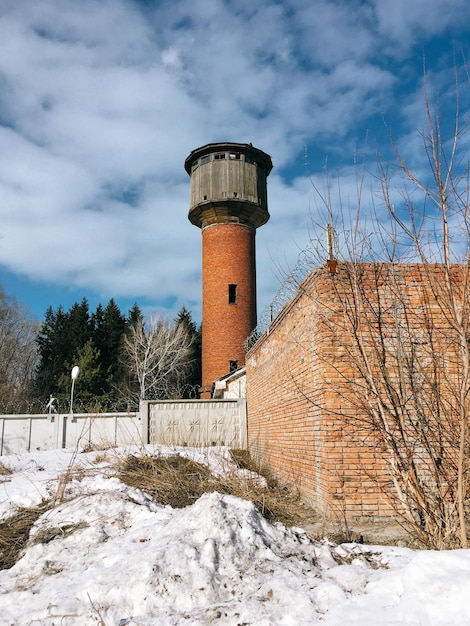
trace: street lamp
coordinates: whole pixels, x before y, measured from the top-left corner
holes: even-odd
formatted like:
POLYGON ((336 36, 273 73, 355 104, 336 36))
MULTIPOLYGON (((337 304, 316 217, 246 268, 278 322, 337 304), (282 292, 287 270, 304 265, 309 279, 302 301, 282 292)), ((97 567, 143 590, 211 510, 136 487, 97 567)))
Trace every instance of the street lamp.
POLYGON ((74 366, 72 369, 71 374, 72 384, 71 389, 70 408, 70 412, 73 417, 73 403, 74 387, 75 381, 78 377, 80 372, 80 370, 78 366, 74 366))

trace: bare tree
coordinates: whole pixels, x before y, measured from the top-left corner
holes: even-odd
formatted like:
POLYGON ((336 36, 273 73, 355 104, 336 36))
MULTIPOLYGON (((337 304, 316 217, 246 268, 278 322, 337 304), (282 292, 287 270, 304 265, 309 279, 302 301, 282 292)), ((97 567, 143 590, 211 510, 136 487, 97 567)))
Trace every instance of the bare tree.
POLYGON ((336 219, 340 244, 323 246, 313 239, 314 264, 318 267, 320 257, 328 256, 328 275, 335 298, 327 302, 316 299, 314 307, 320 323, 335 351, 316 345, 316 358, 324 363, 322 387, 334 382, 334 394, 341 399, 339 410, 314 392, 302 390, 325 413, 335 413, 356 426, 365 443, 381 454, 386 466, 369 478, 380 483, 395 509, 422 545, 438 548, 467 547, 469 451, 470 379, 470 193, 468 160, 460 144, 462 134, 457 100, 455 123, 450 139, 444 138, 439 114, 432 111, 425 92, 426 131, 421 135, 430 175, 417 176, 392 141, 397 162, 395 172, 403 178, 400 198, 390 167, 378 160, 382 214, 377 210, 363 229, 362 204, 365 168, 356 168, 357 200, 353 213, 348 207, 333 206, 330 184, 322 194, 316 189, 325 209, 326 219, 319 225, 323 231, 336 219))
POLYGON ((454 130, 449 142, 442 135, 442 126, 438 111, 433 114, 425 91, 425 106, 428 132, 422 137, 432 176, 431 184, 417 177, 395 147, 395 152, 401 172, 423 195, 432 208, 434 226, 431 233, 423 233, 423 220, 418 218, 414 201, 407 197, 408 221, 403 220, 390 201, 388 180, 381 168, 382 189, 387 209, 401 232, 409 241, 426 271, 426 277, 431 288, 432 298, 445 318, 451 339, 445 364, 452 367, 452 373, 446 377, 452 402, 446 413, 453 417, 458 434, 457 477, 457 501, 461 546, 467 548, 465 500, 468 468, 468 434, 470 403, 470 337, 469 326, 470 304, 470 208, 469 161, 458 148, 465 129, 460 129, 459 104, 457 100, 454 130), (440 272, 434 271, 436 260, 439 264, 440 272))
MULTIPOLYGON (((328 337, 328 345, 317 343, 314 348, 317 361, 321 363, 319 389, 331 391, 323 395, 309 392, 309 399, 320 407, 325 414, 337 414, 350 429, 353 424, 357 443, 385 460, 365 477, 379 485, 396 511, 423 545, 441 548, 465 544, 458 532, 460 525, 458 473, 460 460, 459 435, 462 420, 459 404, 461 375, 464 371, 458 348, 458 336, 447 323, 443 303, 437 302, 427 277, 428 267, 418 264, 340 262, 335 273, 329 276, 334 299, 315 302, 319 335, 328 337), (331 403, 332 393, 340 402, 331 403)), ((434 269, 436 282, 443 276, 443 269, 437 265, 434 269)), ((460 280, 457 271, 454 281, 460 280)))
POLYGON ((38 327, 29 317, 26 311, 22 309, 15 299, 6 295, 0 287, 0 388, 1 410, 5 412, 21 412, 27 408, 30 383, 33 376, 37 360, 37 352, 35 343, 38 327))
POLYGON ((138 388, 134 393, 134 400, 167 399, 181 397, 181 387, 188 369, 191 365, 192 352, 191 348, 193 339, 184 326, 167 321, 157 316, 153 316, 147 324, 137 323, 124 340, 124 350, 125 360, 130 371, 138 384, 138 388))

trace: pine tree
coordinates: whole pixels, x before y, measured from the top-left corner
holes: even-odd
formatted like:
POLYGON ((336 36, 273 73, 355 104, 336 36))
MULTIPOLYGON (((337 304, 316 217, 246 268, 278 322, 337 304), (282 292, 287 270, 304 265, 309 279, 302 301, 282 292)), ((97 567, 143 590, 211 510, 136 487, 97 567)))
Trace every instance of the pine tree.
POLYGON ((73 366, 79 352, 85 345, 90 338, 91 328, 87 301, 85 297, 80 304, 75 303, 66 314, 60 305, 55 313, 50 306, 46 312, 44 322, 37 338, 39 360, 34 383, 34 392, 37 397, 43 400, 47 398, 52 394, 57 397, 62 390, 59 381, 62 376, 69 376, 69 365, 73 366))
POLYGON ((138 409, 139 395, 139 383, 129 361, 126 345, 132 335, 138 330, 143 332, 144 326, 144 318, 139 306, 135 303, 128 313, 126 320, 126 328, 119 347, 119 354, 118 358, 119 364, 119 385, 116 386, 117 392, 117 397, 119 397, 121 402, 121 406, 123 410, 138 409))
POLYGON ((136 303, 135 303, 128 313, 127 320, 127 332, 133 327, 134 327, 138 324, 142 324, 144 321, 143 315, 140 309, 136 303))
POLYGON ((123 336, 127 329, 128 324, 127 320, 121 313, 114 299, 111 299, 104 310, 100 304, 92 318, 93 336, 95 347, 99 350, 101 357, 101 369, 100 378, 101 392, 112 396, 112 391, 119 387, 124 375, 120 358, 120 349, 123 336))
POLYGON ((75 384, 75 396, 74 405, 78 410, 85 411, 93 410, 98 412, 104 403, 108 403, 109 395, 99 388, 99 382, 101 378, 101 360, 100 353, 93 344, 91 337, 75 354, 73 363, 65 363, 65 370, 60 377, 58 383, 58 389, 57 397, 61 410, 70 410, 71 371, 74 366, 78 366, 80 370, 79 376, 75 384))
POLYGON ((201 384, 202 376, 201 356, 202 352, 202 339, 200 329, 197 329, 196 325, 192 319, 191 313, 183 306, 175 319, 175 325, 184 327, 191 338, 192 338, 190 355, 188 357, 189 365, 187 374, 185 377, 182 389, 182 397, 187 398, 193 398, 198 397, 198 391, 201 384))
MULTIPOLYGON (((61 401, 61 410, 68 410, 69 396, 71 383, 70 376, 72 366, 80 366, 80 382, 76 384, 82 410, 86 410, 87 402, 91 409, 97 403, 108 408, 127 410, 131 398, 138 397, 139 393, 135 385, 135 375, 128 368, 128 363, 122 355, 123 340, 138 328, 145 333, 143 315, 136 303, 125 317, 112 298, 104 309, 100 303, 95 312, 90 315, 88 303, 85 298, 79 303, 75 303, 66 313, 61 306, 54 312, 51 307, 47 310, 44 322, 37 338, 39 363, 36 371, 34 389, 36 397, 45 401, 51 394, 61 401)), ((190 338, 190 347, 185 357, 186 362, 178 365, 178 379, 174 384, 173 396, 180 389, 181 397, 196 397, 201 378, 200 374, 201 348, 200 332, 192 320, 191 313, 183 306, 174 322, 175 328, 181 328, 190 338)))
POLYGON ((73 354, 71 346, 66 337, 67 316, 60 305, 55 313, 51 306, 46 311, 44 323, 37 337, 37 342, 39 357, 39 362, 36 371, 34 386, 34 394, 40 398, 47 398, 51 394, 56 395, 58 391, 58 381, 60 376, 63 372, 64 363, 72 358, 73 354))
POLYGON ((66 328, 67 333, 67 338, 70 343, 72 352, 75 354, 87 343, 91 335, 91 324, 88 301, 84 297, 80 304, 75 303, 71 308, 68 314, 68 318, 66 328))

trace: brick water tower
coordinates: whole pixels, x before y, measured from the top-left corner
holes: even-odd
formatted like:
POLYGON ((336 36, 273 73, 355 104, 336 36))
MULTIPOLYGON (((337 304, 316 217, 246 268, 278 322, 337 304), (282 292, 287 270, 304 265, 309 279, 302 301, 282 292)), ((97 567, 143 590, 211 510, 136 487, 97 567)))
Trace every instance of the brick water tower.
POLYGON ((209 143, 192 151, 185 161, 185 168, 191 179, 189 220, 202 230, 202 397, 210 397, 213 381, 244 365, 245 355, 244 342, 256 325, 257 321, 256 299, 255 230, 269 220, 267 201, 267 178, 273 166, 270 156, 250 144, 228 143, 209 143))

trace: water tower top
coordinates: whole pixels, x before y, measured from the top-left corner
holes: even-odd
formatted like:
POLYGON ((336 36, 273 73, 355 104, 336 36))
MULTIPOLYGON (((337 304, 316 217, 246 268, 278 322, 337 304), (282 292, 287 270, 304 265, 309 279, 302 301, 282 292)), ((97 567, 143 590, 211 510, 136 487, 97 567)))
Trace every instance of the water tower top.
POLYGON ((220 143, 209 143, 192 151, 185 161, 185 168, 188 174, 191 175, 192 168, 195 163, 195 161, 208 155, 219 152, 224 153, 231 152, 235 153, 237 152, 242 153, 245 155, 251 155, 253 159, 263 165, 266 170, 266 176, 269 174, 273 167, 271 157, 266 153, 250 144, 227 142, 222 142, 220 143))
POLYGON ((269 218, 267 203, 266 179, 273 167, 271 157, 251 144, 224 142, 207 144, 192 151, 185 161, 185 168, 191 179, 189 220, 195 225, 201 228, 222 223, 239 223, 256 228, 267 222, 269 218))

